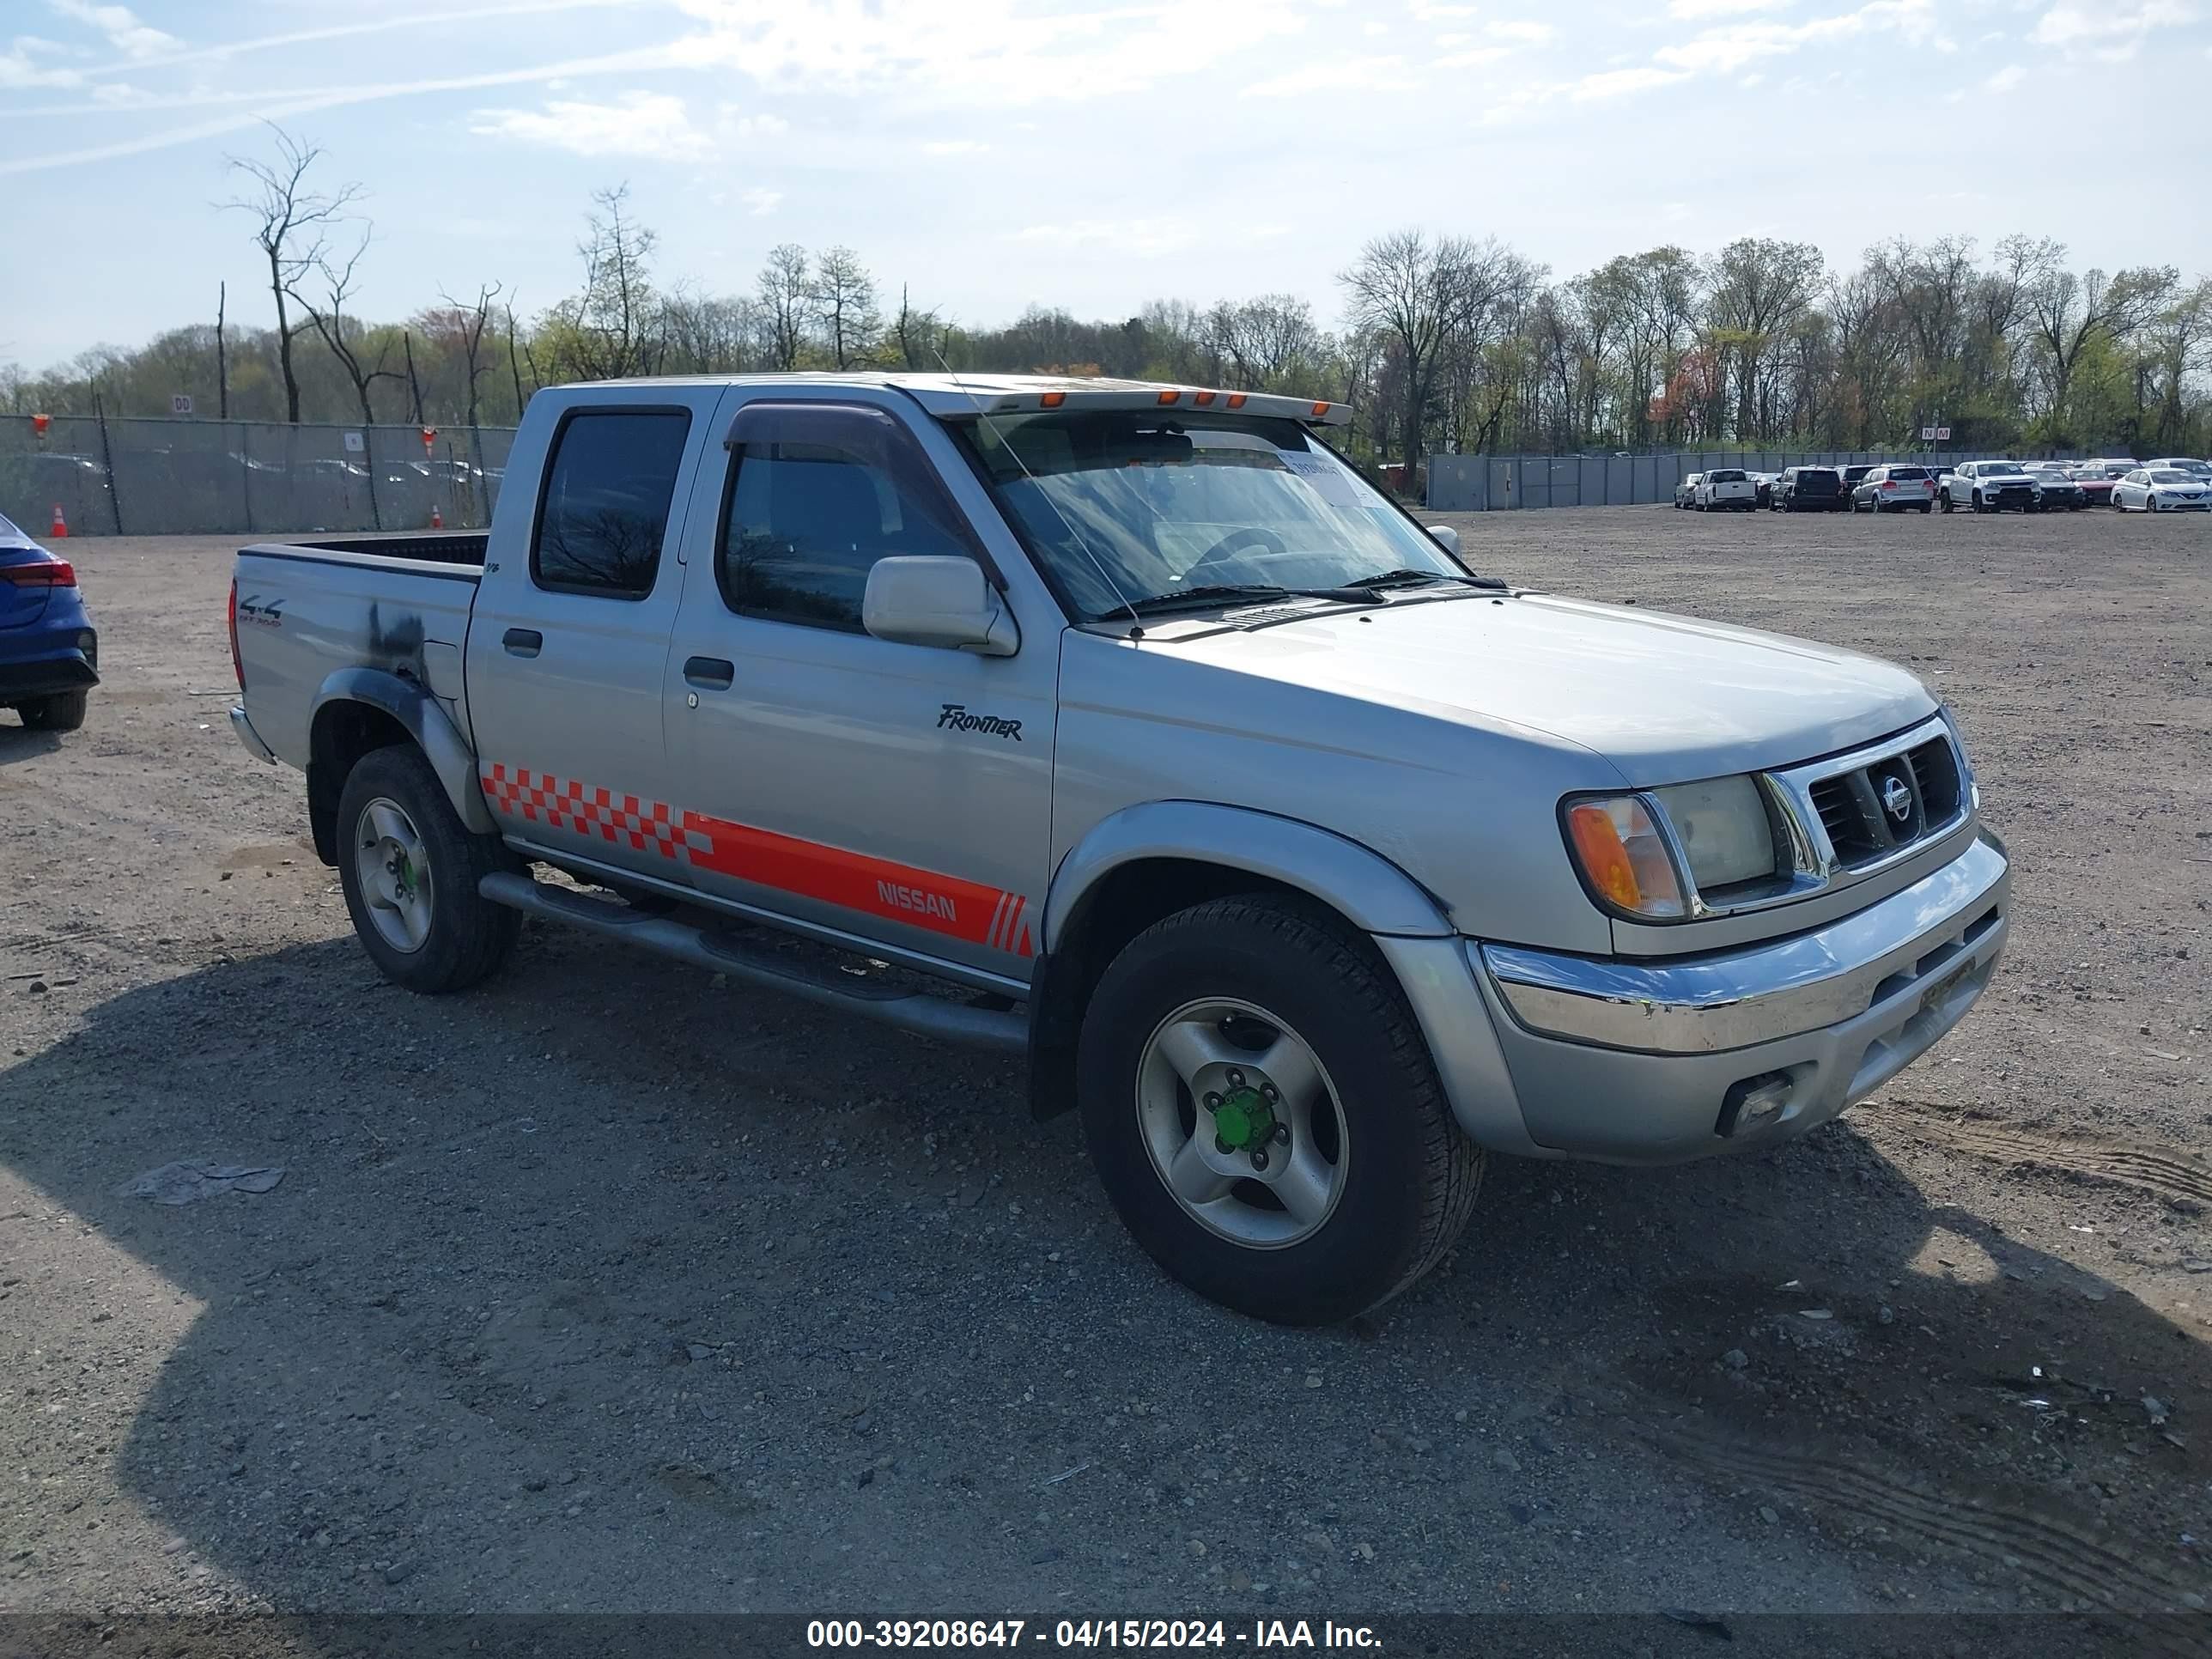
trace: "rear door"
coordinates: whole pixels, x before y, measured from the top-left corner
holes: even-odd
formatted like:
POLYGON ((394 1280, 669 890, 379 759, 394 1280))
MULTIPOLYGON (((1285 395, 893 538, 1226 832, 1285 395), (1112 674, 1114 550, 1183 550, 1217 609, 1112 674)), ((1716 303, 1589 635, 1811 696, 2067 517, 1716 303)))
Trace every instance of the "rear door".
MULTIPOLYGON (((489 803, 510 837, 557 858, 684 882, 665 805, 669 794, 663 726, 665 667, 684 576, 679 556, 689 483, 708 436, 721 387, 657 387, 628 393, 570 392, 545 444, 533 512, 498 515, 469 630, 465 682, 473 738, 489 803)), ((516 458, 525 477, 537 458, 516 458)))
POLYGON ((1051 781, 1060 615, 948 434, 900 395, 883 390, 750 388, 693 495, 690 557, 669 667, 669 753, 692 881, 701 891, 900 958, 1025 981, 1042 934, 1040 913, 1049 869, 1051 781), (974 557, 999 586, 1021 630, 1016 654, 996 658, 876 639, 863 629, 860 607, 870 568, 897 554, 974 557))

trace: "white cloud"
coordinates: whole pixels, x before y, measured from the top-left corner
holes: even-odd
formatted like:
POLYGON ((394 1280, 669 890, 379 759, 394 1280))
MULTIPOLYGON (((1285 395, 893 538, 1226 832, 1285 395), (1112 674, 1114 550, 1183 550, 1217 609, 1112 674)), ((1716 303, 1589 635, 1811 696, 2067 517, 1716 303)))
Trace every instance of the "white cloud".
POLYGON ((991 148, 987 143, 971 139, 931 141, 921 147, 927 155, 945 156, 979 154, 988 151, 991 148))
POLYGON ((1551 25, 1532 21, 1515 20, 1498 22, 1488 27, 1488 33, 1495 39, 1522 45, 1543 45, 1553 39, 1555 31, 1551 25))
POLYGON ((47 0, 52 11, 86 25, 100 32, 112 48, 134 59, 144 59, 177 49, 183 44, 177 38, 142 22, 128 8, 119 4, 93 3, 93 0, 47 0))
POLYGON ((1450 53, 1433 60, 1431 67, 1441 70, 1448 70, 1476 67, 1513 56, 1516 48, 1504 46, 1486 46, 1450 53))
POLYGON ((471 133, 550 146, 587 156, 629 156, 651 159, 699 160, 713 151, 712 137, 692 123, 683 99, 668 94, 631 90, 611 102, 552 100, 538 110, 495 109, 477 111, 471 122, 471 133))
POLYGON ((2105 61, 2125 61, 2134 56, 2147 37, 2158 27, 2186 26, 2199 20, 2197 9, 2179 0, 2149 0, 2128 10, 2115 5, 2057 4, 2044 14, 2029 38, 2037 44, 2066 46, 2094 43, 2094 56, 2105 61))
POLYGON ((744 203, 751 216, 765 216, 773 213, 783 200, 783 192, 763 187, 751 187, 742 192, 740 199, 744 203))
POLYGON ((2023 67, 2016 64, 2003 67, 1989 76, 1983 84, 1985 90, 1994 94, 2003 94, 2014 89, 2025 80, 2027 72, 2023 67))
POLYGON ((1633 68, 1598 72, 1583 77, 1574 83, 1570 95, 1575 101, 1592 101, 1625 95, 1674 83, 1688 78, 1686 71, 1640 66, 1633 68))
POLYGON ((1279 222, 1255 222, 1225 227, 1216 221, 1199 222, 1179 216, 1118 220, 1085 219, 1036 224, 1006 234, 1003 240, 1031 246, 1070 250, 1107 248, 1121 256, 1157 257, 1205 244, 1225 235, 1241 245, 1275 239, 1290 234, 1291 227, 1279 222))
POLYGON ((1243 88, 1242 97, 1278 97, 1300 95, 1320 91, 1400 91, 1411 89, 1417 84, 1404 59, 1395 55, 1322 60, 1243 88))
POLYGON ((1755 20, 1710 29, 1686 42, 1662 48, 1654 55, 1660 63, 1681 70, 1726 73, 1765 58, 1786 55, 1808 46, 1829 45, 1869 35, 1894 34, 1909 44, 1920 44, 1935 33, 1934 0, 1870 0, 1855 10, 1800 22, 1755 20))
POLYGON ((991 101, 1002 108, 1124 95, 1253 56, 1267 41, 1303 31, 1306 19, 1275 0, 1212 0, 1196 7, 1170 0, 1133 0, 1109 9, 1042 12, 1021 0, 964 0, 961 5, 878 7, 846 0, 672 0, 699 27, 668 48, 673 67, 732 71, 781 92, 879 92, 914 106, 991 101))
POLYGON ((82 85, 83 76, 76 70, 62 67, 42 67, 38 59, 53 58, 65 51, 58 43, 32 36, 17 36, 0 56, 0 90, 45 87, 64 88, 82 85))
POLYGON ((1668 15, 1677 20, 1693 21, 1784 9, 1790 0, 1670 0, 1668 15))

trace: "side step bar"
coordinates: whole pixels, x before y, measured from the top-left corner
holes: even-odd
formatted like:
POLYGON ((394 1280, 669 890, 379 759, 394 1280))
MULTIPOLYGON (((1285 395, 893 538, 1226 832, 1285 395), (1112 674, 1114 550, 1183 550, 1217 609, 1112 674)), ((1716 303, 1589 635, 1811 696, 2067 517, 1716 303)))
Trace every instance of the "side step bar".
POLYGON ((582 928, 603 937, 639 946, 765 988, 863 1016, 915 1034, 1020 1055, 1027 1050, 1028 1021, 1025 1013, 971 1007, 946 999, 793 966, 748 941, 669 918, 644 913, 515 873, 496 872, 483 877, 478 888, 483 898, 532 915, 582 928))

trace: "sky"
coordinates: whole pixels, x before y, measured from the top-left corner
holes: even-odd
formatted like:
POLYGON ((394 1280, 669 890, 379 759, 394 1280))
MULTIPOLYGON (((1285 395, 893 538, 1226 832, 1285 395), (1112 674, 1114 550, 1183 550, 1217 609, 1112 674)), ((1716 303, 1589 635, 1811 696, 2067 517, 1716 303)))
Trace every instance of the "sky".
POLYGON ((575 246, 593 188, 628 182, 635 214, 659 234, 657 279, 712 292, 748 292, 767 248, 781 241, 854 247, 885 288, 974 326, 1007 321, 1034 302, 1115 319, 1154 299, 1298 294, 1330 325, 1342 312, 1335 278, 1366 238, 1407 226, 1503 239, 1562 276, 1662 242, 1707 252, 1741 234, 1812 240, 1843 267, 1888 236, 2050 234, 2085 265, 2176 264, 2189 276, 2212 271, 2204 102, 2212 91, 2212 0, 0 0, 0 359, 36 368, 213 314, 222 281, 237 323, 273 321, 246 216, 219 205, 240 187, 227 158, 270 152, 269 120, 322 149, 321 184, 358 184, 375 240, 362 264, 361 313, 391 319, 498 280, 528 316, 579 286, 575 246))

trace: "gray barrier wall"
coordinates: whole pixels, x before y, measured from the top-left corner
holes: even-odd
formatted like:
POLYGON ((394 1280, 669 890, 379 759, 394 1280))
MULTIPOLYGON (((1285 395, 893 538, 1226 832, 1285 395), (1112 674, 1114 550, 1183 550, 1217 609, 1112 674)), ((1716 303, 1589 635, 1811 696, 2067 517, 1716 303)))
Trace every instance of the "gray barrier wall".
POLYGON ((1427 507, 1442 511, 1671 503, 1676 484, 1687 474, 1725 468, 1778 473, 1790 465, 1877 464, 1888 460, 1918 465, 1960 463, 1989 457, 1989 451, 1969 451, 1935 455, 1877 452, 1776 452, 1702 451, 1657 455, 1564 456, 1434 455, 1429 458, 1427 507))
POLYGON ((244 535, 416 530, 429 528, 434 512, 449 527, 487 526, 514 434, 508 428, 442 428, 427 447, 416 426, 325 425, 54 416, 42 434, 29 416, 0 416, 0 513, 36 538, 46 538, 58 509, 70 535, 188 533, 244 535))

